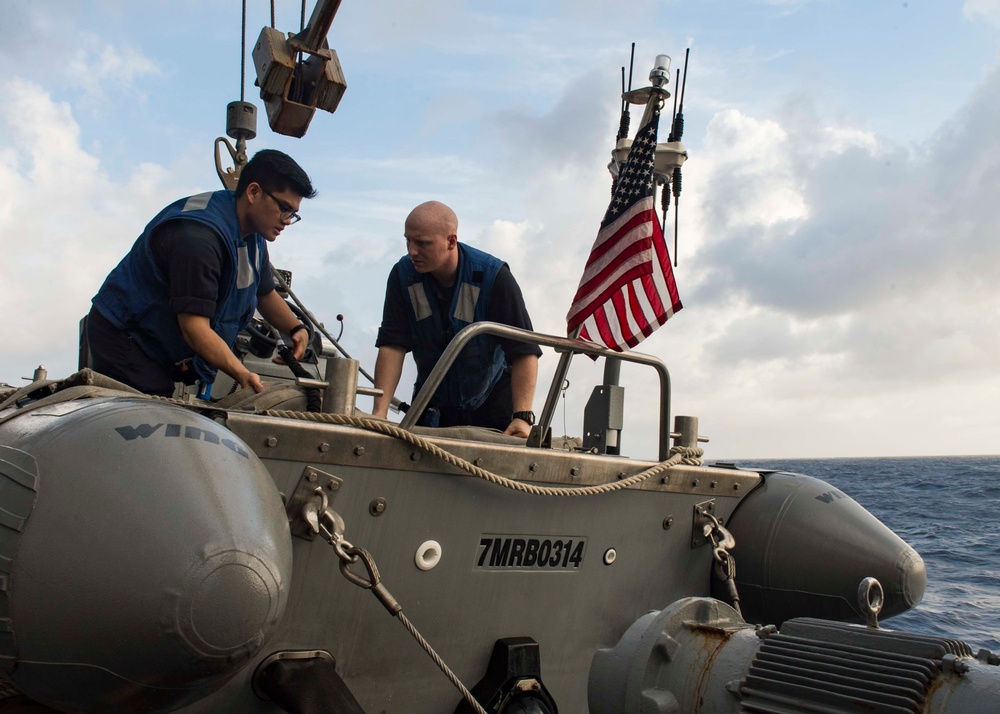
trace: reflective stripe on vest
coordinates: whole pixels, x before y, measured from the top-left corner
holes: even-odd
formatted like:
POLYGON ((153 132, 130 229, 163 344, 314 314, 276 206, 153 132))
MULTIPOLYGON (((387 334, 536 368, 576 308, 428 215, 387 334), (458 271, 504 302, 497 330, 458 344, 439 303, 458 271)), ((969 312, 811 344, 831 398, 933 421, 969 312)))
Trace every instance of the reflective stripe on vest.
POLYGON ((252 316, 257 303, 256 292, 266 254, 266 240, 257 233, 243 238, 236 210, 235 197, 231 190, 199 194, 175 201, 151 220, 130 251, 109 275, 93 300, 94 304, 105 317, 120 330, 126 330, 147 356, 163 365, 169 374, 176 363, 193 357, 193 369, 202 381, 212 381, 217 371, 190 348, 181 335, 176 315, 169 305, 169 286, 153 255, 151 241, 154 230, 164 222, 175 219, 193 220, 208 226, 220 237, 224 256, 219 299, 209 322, 212 328, 229 347, 252 316))
POLYGON ((191 211, 204 210, 208 205, 214 192, 206 192, 192 196, 187 199, 182 209, 182 212, 187 212, 191 211))
POLYGON ((416 320, 420 321, 431 317, 433 313, 425 291, 423 282, 419 282, 409 286, 407 289, 414 312, 416 320))
POLYGON ((479 286, 467 283, 464 283, 459 286, 459 293, 454 312, 454 317, 466 323, 471 323, 475 321, 475 309, 481 290, 479 286))
MULTIPOLYGON (((244 245, 237 248, 237 281, 236 285, 238 289, 244 289, 254 284, 255 278, 255 272, 250 260, 248 246, 244 245)), ((259 265, 257 271, 259 273, 259 265)))
MULTIPOLYGON (((416 394, 454 335, 469 324, 487 319, 493 283, 504 262, 482 251, 459 243, 459 263, 452 303, 447 309, 451 314, 442 314, 438 300, 433 297, 432 276, 417 272, 408 256, 403 256, 396 265, 409 316, 413 355, 417 366, 417 378, 414 388, 416 394)), ((480 335, 469 342, 457 356, 444 380, 431 400, 431 406, 476 409, 483 404, 506 368, 506 359, 498 341, 490 335, 480 335)))

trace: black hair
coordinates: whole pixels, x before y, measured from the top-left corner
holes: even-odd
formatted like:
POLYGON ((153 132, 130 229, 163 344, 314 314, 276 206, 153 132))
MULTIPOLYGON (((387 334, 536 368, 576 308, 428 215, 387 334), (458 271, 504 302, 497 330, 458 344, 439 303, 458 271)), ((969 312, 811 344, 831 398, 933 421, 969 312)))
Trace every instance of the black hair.
POLYGON ((250 183, 256 183, 268 192, 275 193, 290 189, 306 199, 314 198, 317 194, 304 170, 288 155, 276 150, 265 149, 257 152, 242 170, 235 192, 237 197, 244 195, 250 183))

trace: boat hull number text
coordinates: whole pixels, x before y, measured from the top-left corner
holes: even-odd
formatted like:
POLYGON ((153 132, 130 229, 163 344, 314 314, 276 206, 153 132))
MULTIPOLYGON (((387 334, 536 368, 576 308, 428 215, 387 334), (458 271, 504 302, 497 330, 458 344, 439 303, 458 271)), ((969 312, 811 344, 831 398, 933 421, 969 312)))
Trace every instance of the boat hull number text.
POLYGON ((484 534, 481 538, 477 553, 475 568, 487 570, 549 570, 571 571, 581 568, 586 549, 586 538, 567 536, 536 536, 490 535, 484 534))

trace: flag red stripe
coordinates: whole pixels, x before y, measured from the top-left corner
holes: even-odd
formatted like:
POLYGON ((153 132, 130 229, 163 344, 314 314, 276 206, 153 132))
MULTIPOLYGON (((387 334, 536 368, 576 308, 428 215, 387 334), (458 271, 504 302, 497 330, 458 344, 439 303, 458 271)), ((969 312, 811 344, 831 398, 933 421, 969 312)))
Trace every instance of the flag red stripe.
POLYGON ((651 274, 647 274, 641 278, 641 285, 649 301, 653 314, 653 319, 660 322, 665 311, 654 280, 651 274))
POLYGON ((646 213, 652 213, 652 208, 646 208, 628 219, 624 224, 617 226, 613 223, 603 226, 593 247, 587 263, 588 267, 596 262, 632 231, 647 224, 650 220, 646 213), (611 235, 602 240, 601 234, 610 231, 611 235))
MULTIPOLYGON (((618 283, 608 287, 600 293, 589 297, 586 303, 574 306, 576 312, 569 317, 569 327, 570 331, 586 320, 590 313, 597 309, 604 303, 617 291, 622 288, 618 283)), ((622 280, 630 282, 642 278, 649 273, 650 267, 646 266, 638 266, 624 275, 622 280)))
POLYGON ((632 314, 638 325, 643 335, 647 337, 652 334, 653 329, 646 316, 638 299, 634 282, 628 285, 629 302, 632 314))
MULTIPOLYGON (((589 313, 618 289, 642 275, 650 274, 653 270, 652 255, 653 250, 652 236, 646 236, 625 246, 615 258, 602 268, 601 272, 589 275, 586 270, 574 299, 568 318, 570 331, 583 320, 576 320, 574 316, 582 312, 589 313), (628 266, 629 261, 647 249, 650 253, 650 260, 628 266)), ((653 211, 649 210, 638 214, 651 219, 644 224, 648 226, 658 226, 653 211)))
POLYGON ((586 272, 581 280, 581 285, 580 291, 586 292, 597 288, 604 282, 614 279, 616 272, 638 265, 646 266, 648 273, 651 266, 651 260, 653 256, 653 248, 650 235, 629 242, 621 247, 620 252, 610 261, 605 264, 596 266, 586 272))
POLYGON ((597 309, 593 316, 602 342, 608 345, 616 344, 616 340, 608 324, 604 309, 603 307, 597 309))
POLYGON ((612 290, 617 289, 625 282, 633 280, 642 275, 651 274, 653 267, 651 261, 645 260, 629 265, 629 258, 644 252, 652 253, 650 244, 644 247, 639 243, 635 243, 622 252, 620 261, 612 265, 604 272, 581 284, 573 303, 585 300, 591 304, 595 298, 587 298, 588 294, 600 291, 600 295, 606 295, 608 288, 612 290))
POLYGON ((659 242, 654 241, 654 248, 657 254, 659 266, 670 297, 672 312, 676 312, 682 308, 682 306, 671 265, 671 262, 665 239, 661 238, 659 242))
MULTIPOLYGON (((603 243, 606 250, 601 250, 600 255, 593 253, 599 249, 596 243, 587 262, 581 283, 589 283, 596 274, 605 272, 609 269, 613 270, 613 266, 621 262, 621 252, 630 249, 634 243, 639 243, 647 250, 651 250, 651 244, 652 232, 650 228, 651 223, 655 221, 655 214, 650 208, 639 213, 636 217, 646 217, 637 224, 631 220, 612 236, 603 243)), ((635 253, 629 252, 630 257, 635 253)))
POLYGON ((627 308, 625 300, 621 290, 611 296, 611 299, 618 327, 622 337, 628 344, 633 345, 638 343, 631 330, 626 312, 627 308))

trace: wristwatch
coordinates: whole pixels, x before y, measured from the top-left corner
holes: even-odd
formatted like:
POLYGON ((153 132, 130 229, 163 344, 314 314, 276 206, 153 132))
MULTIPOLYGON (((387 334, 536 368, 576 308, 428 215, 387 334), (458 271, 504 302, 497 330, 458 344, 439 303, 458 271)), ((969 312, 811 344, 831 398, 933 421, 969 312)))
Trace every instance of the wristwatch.
POLYGON ((533 411, 517 411, 512 414, 512 419, 520 419, 528 423, 530 426, 535 424, 535 416, 533 411))

